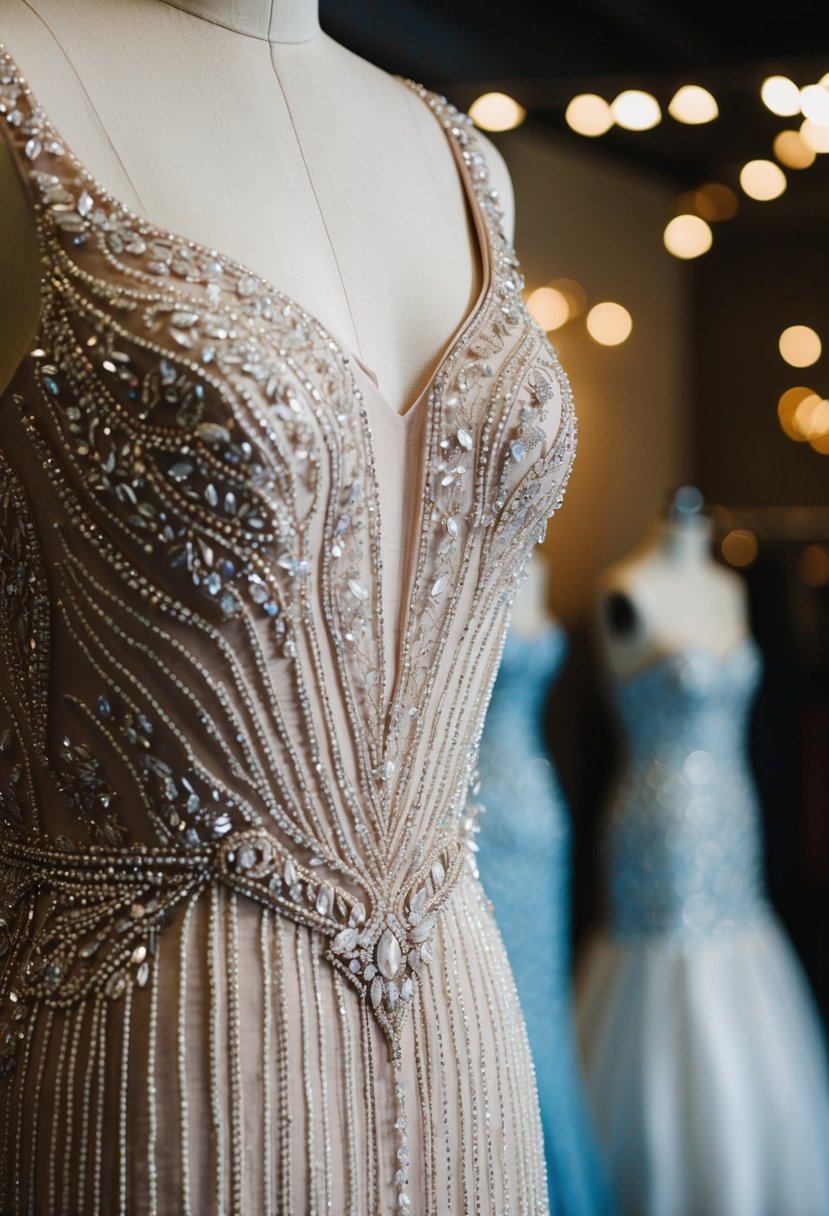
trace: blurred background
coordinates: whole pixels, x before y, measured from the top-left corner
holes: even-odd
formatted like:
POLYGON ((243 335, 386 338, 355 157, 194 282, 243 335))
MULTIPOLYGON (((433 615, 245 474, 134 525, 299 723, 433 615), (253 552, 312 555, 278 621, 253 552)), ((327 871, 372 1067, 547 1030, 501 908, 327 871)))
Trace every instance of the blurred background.
POLYGON ((660 4, 653 0, 575 0, 567 5, 479 0, 321 0, 321 21, 325 32, 385 69, 417 79, 471 114, 504 155, 516 194, 516 252, 522 264, 529 306, 549 334, 572 381, 580 423, 580 450, 563 509, 550 526, 545 546, 553 572, 550 606, 570 634, 569 661, 547 707, 547 734, 575 820, 575 942, 594 916, 596 821, 615 760, 614 739, 596 675, 590 622, 597 571, 632 548, 674 487, 688 480, 701 488, 715 521, 716 556, 745 577, 766 672, 752 721, 752 755, 765 815, 766 863, 770 894, 794 941, 825 1018, 829 1013, 829 361, 829 37, 825 7, 807 4, 777 8, 705 2, 660 4))

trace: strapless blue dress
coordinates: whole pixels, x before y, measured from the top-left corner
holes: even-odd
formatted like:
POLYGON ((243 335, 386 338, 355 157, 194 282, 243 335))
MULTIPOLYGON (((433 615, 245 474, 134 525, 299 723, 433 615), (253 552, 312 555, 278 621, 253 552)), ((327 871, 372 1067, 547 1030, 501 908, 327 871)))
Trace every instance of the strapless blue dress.
POLYGON ((551 625, 532 640, 508 633, 481 740, 479 758, 481 815, 478 860, 483 887, 494 905, 495 918, 506 945, 524 1014, 537 1077, 544 1137, 552 1216, 604 1216, 615 1212, 584 1101, 577 1061, 571 999, 570 959, 570 817, 543 736, 543 708, 549 689, 567 651, 565 633, 556 625, 551 625))
POLYGON ((628 753, 605 810, 602 845, 606 906, 605 921, 586 949, 578 972, 577 1009, 588 1091, 599 1139, 624 1212, 637 1216, 827 1216, 829 1212, 829 1081, 823 1033, 805 976, 764 891, 760 809, 747 754, 748 717, 761 674, 760 652, 750 638, 722 658, 693 646, 663 655, 637 674, 610 685, 628 753))

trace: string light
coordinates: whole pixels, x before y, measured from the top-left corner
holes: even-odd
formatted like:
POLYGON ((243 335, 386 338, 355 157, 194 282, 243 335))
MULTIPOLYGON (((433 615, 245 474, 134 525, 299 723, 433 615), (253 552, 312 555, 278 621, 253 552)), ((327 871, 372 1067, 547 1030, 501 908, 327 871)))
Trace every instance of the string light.
POLYGON ((661 110, 655 96, 640 90, 630 89, 622 92, 615 98, 610 107, 613 118, 619 126, 627 130, 640 131, 651 129, 661 121, 661 110))
POLYGON ((568 300, 562 292, 551 286, 543 286, 532 292, 527 300, 527 308, 543 330, 550 332, 563 326, 570 318, 570 308, 568 300))
POLYGON ((707 222, 699 216, 686 214, 674 217, 664 229, 663 240, 666 248, 673 256, 686 260, 701 256, 710 249, 713 241, 713 234, 707 222))
POLYGON ((774 154, 780 162, 793 169, 804 169, 810 167, 816 159, 816 151, 803 138, 800 132, 796 130, 785 130, 778 133, 773 144, 774 154))
POLYGON ((769 201, 778 197, 785 191, 787 183, 784 173, 774 162, 761 159, 747 162, 740 171, 740 184, 743 190, 748 196, 757 201, 769 201))
POLYGON ((759 548, 756 536, 751 531, 744 529, 734 529, 725 536, 721 543, 721 551, 724 558, 730 565, 741 568, 749 566, 755 561, 759 548))
POLYGON ((810 119, 820 125, 829 125, 829 91, 820 84, 806 85, 800 92, 800 106, 801 112, 805 118, 810 119))
POLYGON ((632 319, 628 310, 618 303, 606 301, 594 305, 587 314, 586 323, 589 334, 597 343, 607 346, 615 346, 624 342, 629 336, 632 330, 632 319))
POLYGON ((826 586, 829 582, 829 547, 817 544, 810 544, 805 547, 801 554, 798 565, 801 580, 809 586, 816 587, 826 586))
POLYGON ((716 99, 708 90, 696 85, 686 85, 678 89, 668 106, 668 111, 675 120, 691 125, 705 124, 714 120, 718 117, 719 111, 716 99))
POLYGON ((606 133, 614 123, 611 107, 606 100, 595 94, 581 94, 571 100, 565 112, 565 119, 569 126, 577 133, 587 137, 597 137, 606 133))
POLYGON ((695 209, 701 217, 708 221, 718 222, 733 218, 738 209, 738 200, 734 191, 728 186, 718 183, 708 183, 696 190, 693 195, 693 201, 695 209))
POLYGON ((806 145, 816 153, 822 154, 829 152, 829 126, 816 123, 812 120, 807 118, 802 123, 799 132, 800 136, 806 145))
POLYGON ((779 339, 779 347, 780 353, 785 362, 791 366, 800 368, 813 365, 820 358, 822 351, 822 343, 816 331, 807 326, 801 325, 789 326, 782 332, 779 339))
POLYGON ((796 442, 804 442, 807 437, 803 433, 797 421, 797 412, 803 402, 813 398, 816 403, 821 400, 810 387, 802 386, 797 386, 789 389, 781 395, 778 404, 778 419, 785 434, 796 442))
POLYGON ((561 294, 567 300, 569 311, 569 319, 573 320, 584 312, 587 306, 587 298, 583 287, 575 280, 564 278, 559 278, 551 281, 550 286, 561 294))
POLYGON ((514 129, 522 123, 526 116, 526 109, 508 95, 500 92, 488 92, 479 97, 470 105, 468 113, 478 127, 484 130, 500 132, 514 129))
POLYGON ((785 76, 775 75, 765 79, 761 87, 761 98, 768 109, 773 113, 782 117, 792 117, 799 114, 801 102, 800 91, 795 83, 785 76))

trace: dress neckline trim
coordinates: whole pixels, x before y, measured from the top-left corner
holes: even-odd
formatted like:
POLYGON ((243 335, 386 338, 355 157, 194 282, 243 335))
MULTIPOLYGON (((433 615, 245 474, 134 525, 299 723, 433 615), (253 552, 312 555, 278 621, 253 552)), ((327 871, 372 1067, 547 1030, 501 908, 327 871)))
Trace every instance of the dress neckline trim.
MULTIPOLYGON (((398 74, 390 77, 422 100, 435 115, 447 138, 455 159, 468 207, 471 211, 477 238, 480 287, 475 302, 445 345, 422 389, 403 411, 396 411, 380 389, 376 375, 356 354, 348 343, 341 340, 315 315, 262 274, 220 250, 158 224, 150 217, 128 206, 102 183, 73 151, 39 99, 5 43, 0 40, 0 58, 27 95, 30 105, 53 141, 60 145, 61 151, 48 154, 71 165, 91 193, 136 223, 151 228, 153 236, 182 243, 203 257, 217 259, 223 268, 256 281, 269 293, 280 298, 317 326, 346 362, 359 369, 372 386, 383 408, 405 432, 415 420, 425 402, 434 399, 443 372, 466 336, 484 316, 495 285, 493 248, 488 221, 451 122, 444 122, 436 112, 436 104, 447 100, 417 82, 398 74)), ((471 125, 471 119, 458 113, 460 118, 471 125)))

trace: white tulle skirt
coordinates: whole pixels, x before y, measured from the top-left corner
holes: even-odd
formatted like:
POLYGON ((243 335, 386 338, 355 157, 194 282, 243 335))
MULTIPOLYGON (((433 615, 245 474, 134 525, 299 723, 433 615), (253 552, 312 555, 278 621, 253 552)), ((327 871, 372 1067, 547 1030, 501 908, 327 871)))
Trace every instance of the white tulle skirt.
POLYGON ((583 954, 577 978, 577 1014, 586 1082, 597 1131, 626 1216, 829 1216, 829 1080, 822 1030, 804 974, 776 918, 767 914, 743 928, 687 946, 656 937, 628 944, 596 933, 583 954))

